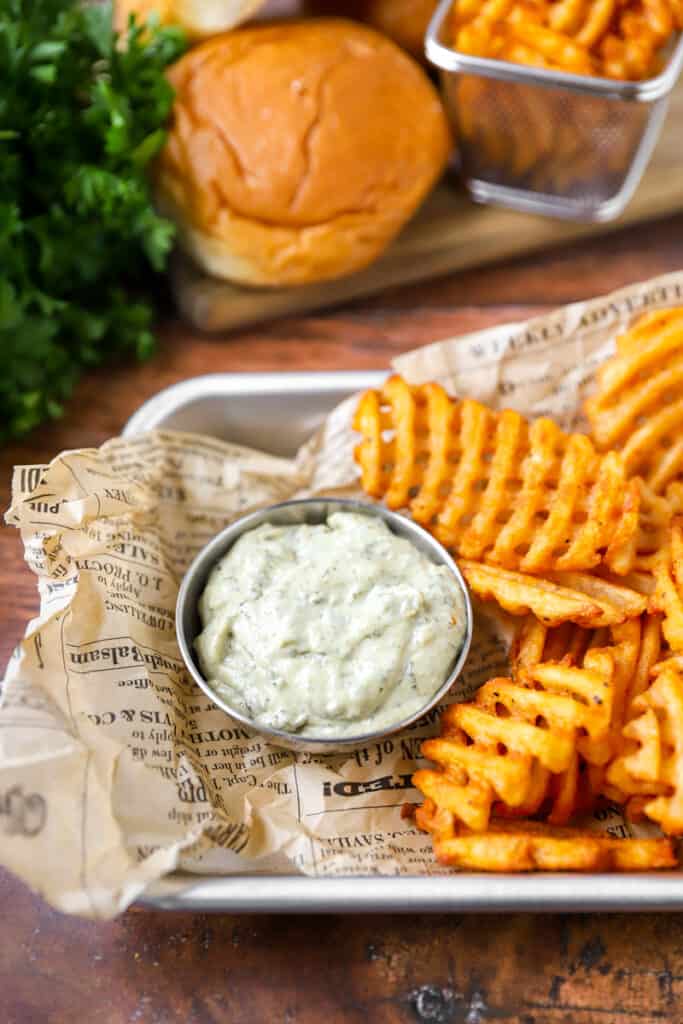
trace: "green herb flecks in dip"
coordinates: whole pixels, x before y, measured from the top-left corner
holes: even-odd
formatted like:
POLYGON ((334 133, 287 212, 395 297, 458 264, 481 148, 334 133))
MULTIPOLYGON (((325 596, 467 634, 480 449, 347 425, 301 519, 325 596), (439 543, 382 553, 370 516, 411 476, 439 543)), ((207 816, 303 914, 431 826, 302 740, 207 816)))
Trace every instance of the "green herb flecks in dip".
POLYGON ((257 724, 320 738, 360 736, 396 724, 420 709, 444 682, 463 643, 466 615, 462 593, 454 576, 445 567, 435 565, 408 540, 395 536, 381 520, 358 513, 332 513, 325 524, 288 526, 263 525, 242 536, 212 571, 199 605, 203 631, 195 642, 202 671, 218 695, 257 724))

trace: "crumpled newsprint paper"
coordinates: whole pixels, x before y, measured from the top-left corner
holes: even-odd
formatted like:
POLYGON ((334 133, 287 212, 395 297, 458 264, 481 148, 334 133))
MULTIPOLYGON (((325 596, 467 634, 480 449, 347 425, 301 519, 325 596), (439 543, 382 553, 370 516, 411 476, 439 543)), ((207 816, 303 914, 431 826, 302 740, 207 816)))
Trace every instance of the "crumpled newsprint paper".
MULTIPOLYGON (((419 798, 411 783, 422 739, 438 730, 437 710, 403 733, 343 755, 315 756, 274 747, 215 708, 184 671, 175 640, 174 609, 179 581, 195 553, 222 527, 249 510, 297 496, 359 494, 358 475, 353 459, 352 399, 339 406, 295 460, 285 460, 202 436, 163 431, 58 455, 49 465, 16 467, 8 522, 20 529, 27 561, 39 581, 40 610, 8 665, 0 709, 0 861, 62 910, 94 917, 110 917, 123 910, 153 880, 177 868, 209 873, 302 872, 311 875, 441 873, 432 857, 429 839, 399 815, 402 804, 419 798)), ((414 383, 436 378, 451 392, 531 414, 552 414, 565 428, 581 427, 580 405, 597 365, 612 351, 615 337, 640 311, 683 303, 683 273, 670 275, 532 320, 440 342, 396 359, 394 367, 414 383)), ((484 679, 507 672, 507 629, 503 618, 478 610, 472 654, 451 699, 469 697, 484 679)), ((594 825, 624 835, 626 826, 615 808, 594 825)))

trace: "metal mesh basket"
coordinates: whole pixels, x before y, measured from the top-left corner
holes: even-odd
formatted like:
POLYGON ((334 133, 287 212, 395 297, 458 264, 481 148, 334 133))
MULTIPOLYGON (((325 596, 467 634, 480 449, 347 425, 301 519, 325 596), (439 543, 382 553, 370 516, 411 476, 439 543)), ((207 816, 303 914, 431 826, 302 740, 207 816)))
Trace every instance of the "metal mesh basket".
POLYGON ((629 202, 647 164, 666 113, 669 97, 683 65, 683 36, 677 42, 664 69, 657 77, 641 82, 622 82, 558 72, 461 54, 447 45, 447 23, 453 0, 442 0, 427 31, 426 52, 431 62, 440 69, 445 101, 456 129, 462 178, 475 200, 576 220, 608 221, 618 216, 629 202))

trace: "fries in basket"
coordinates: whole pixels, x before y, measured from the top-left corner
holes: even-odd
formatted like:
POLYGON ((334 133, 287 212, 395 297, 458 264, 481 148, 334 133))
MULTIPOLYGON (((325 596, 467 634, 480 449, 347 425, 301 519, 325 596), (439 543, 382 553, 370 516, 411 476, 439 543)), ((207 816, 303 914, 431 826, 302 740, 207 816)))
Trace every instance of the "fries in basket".
POLYGON ((666 65, 675 34, 683 28, 683 6, 679 0, 454 0, 449 28, 452 48, 469 56, 513 63, 552 74, 554 88, 542 88, 529 73, 514 76, 515 80, 466 72, 445 87, 456 121, 463 167, 467 178, 549 197, 548 201, 580 202, 597 193, 606 199, 617 194, 637 154, 647 123, 647 108, 588 91, 583 95, 563 88, 556 72, 638 83, 658 75, 666 65))
POLYGON ((683 29, 683 10, 678 0, 454 0, 451 20, 453 46, 462 53, 578 74, 605 77, 621 80, 642 80, 657 74, 662 65, 662 52, 676 32, 683 29))
MULTIPOLYGON (((683 307, 644 315, 617 342, 617 354, 598 371, 596 393, 585 406, 594 437, 565 433, 548 418, 530 422, 511 410, 495 412, 470 399, 455 401, 437 384, 410 386, 398 376, 361 398, 353 424, 362 436, 355 453, 366 493, 410 514, 452 550, 474 595, 521 619, 510 654, 511 676, 485 681, 471 700, 451 705, 442 715, 440 736, 424 741, 421 752, 433 765, 418 769, 412 780, 425 799, 414 811, 416 824, 432 834, 436 856, 445 864, 477 870, 643 870, 670 867, 677 863, 670 837, 683 834, 683 307), (665 838, 611 838, 580 829, 581 819, 605 802, 622 804, 630 821, 648 820, 665 832, 665 838)), ((489 0, 484 7, 503 9, 508 0, 489 0)))

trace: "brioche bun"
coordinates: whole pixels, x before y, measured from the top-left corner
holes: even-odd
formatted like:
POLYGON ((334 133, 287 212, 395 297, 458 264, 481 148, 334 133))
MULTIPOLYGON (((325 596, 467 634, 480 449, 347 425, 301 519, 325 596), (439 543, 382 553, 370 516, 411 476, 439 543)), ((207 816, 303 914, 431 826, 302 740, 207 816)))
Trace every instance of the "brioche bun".
POLYGON ((126 31, 130 14, 135 13, 137 22, 146 22, 152 13, 156 13, 161 24, 173 24, 181 26, 191 39, 201 39, 230 29, 249 18, 264 4, 265 0, 115 0, 114 11, 114 27, 120 34, 126 31))
POLYGON ((177 94, 169 137, 154 169, 159 208, 178 223, 180 244, 211 275, 259 287, 298 284, 336 277, 358 270, 376 258, 417 208, 445 167, 451 143, 447 121, 437 92, 420 67, 392 43, 365 26, 336 18, 253 26, 206 41, 182 57, 169 73, 177 94))
POLYGON ((417 58, 424 61, 424 39, 429 22, 437 7, 438 0, 308 0, 307 9, 316 14, 331 15, 342 15, 363 21, 380 31, 417 58))

